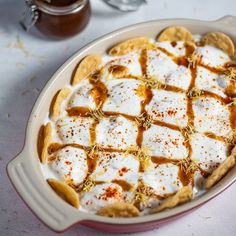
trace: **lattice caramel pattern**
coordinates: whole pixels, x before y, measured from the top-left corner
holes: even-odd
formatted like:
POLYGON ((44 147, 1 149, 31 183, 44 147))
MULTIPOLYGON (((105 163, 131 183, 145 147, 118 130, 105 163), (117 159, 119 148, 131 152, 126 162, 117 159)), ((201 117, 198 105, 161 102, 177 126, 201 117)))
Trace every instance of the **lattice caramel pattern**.
MULTIPOLYGON (((89 55, 82 60, 76 69, 74 78, 71 83, 75 87, 83 81, 88 80, 92 87, 91 93, 95 103, 95 108, 85 107, 70 107, 65 111, 69 117, 85 117, 93 120, 90 130, 90 137, 91 145, 88 146, 74 143, 60 144, 52 142, 52 130, 51 123, 45 124, 41 140, 42 147, 41 156, 41 161, 44 163, 50 162, 58 151, 66 146, 71 146, 83 149, 87 156, 88 160, 96 162, 98 153, 107 152, 120 152, 126 154, 133 154, 140 162, 140 172, 145 171, 152 162, 158 165, 165 163, 170 163, 179 167, 179 172, 181 173, 183 186, 175 195, 170 196, 159 206, 151 211, 154 213, 165 209, 174 207, 179 204, 183 203, 192 199, 192 187, 194 183, 194 172, 201 172, 203 176, 207 177, 205 187, 209 188, 216 184, 229 170, 235 163, 235 150, 232 151, 235 141, 236 119, 236 104, 235 100, 236 94, 236 66, 235 62, 231 61, 220 67, 213 67, 204 63, 200 54, 199 55, 196 47, 206 45, 212 45, 222 50, 231 56, 235 53, 234 45, 230 38, 222 33, 216 32, 205 34, 200 42, 195 42, 193 36, 188 30, 181 26, 167 28, 157 37, 157 41, 162 42, 169 41, 174 45, 178 41, 184 41, 185 53, 183 56, 176 56, 171 52, 144 37, 130 39, 115 46, 108 51, 108 54, 113 57, 122 56, 135 52, 140 53, 139 60, 141 71, 141 75, 132 75, 125 66, 121 65, 109 64, 103 65, 101 56, 95 55, 89 55), (103 107, 106 100, 109 96, 109 90, 104 82, 104 77, 110 78, 112 74, 117 79, 132 79, 140 82, 142 85, 138 92, 141 98, 140 114, 136 115, 132 115, 113 111, 104 111, 103 107), (137 125, 137 135, 136 144, 124 149, 103 147, 96 142, 96 126, 105 118, 116 117, 120 115, 137 125), (230 133, 222 135, 217 134, 208 130, 203 132, 197 131, 194 116, 194 103, 198 100, 207 98, 213 99, 229 110, 230 118, 230 133), (147 146, 143 145, 143 136, 145 131, 149 129, 153 125, 177 131, 183 136, 184 141, 184 145, 188 151, 186 156, 181 159, 152 155, 152 150, 147 146), (186 125, 169 123, 152 116, 146 109, 152 100, 154 90, 183 94, 186 98, 186 111, 187 121, 186 125), (149 75, 147 70, 148 56, 149 49, 153 51, 158 50, 179 66, 184 66, 190 71, 191 79, 187 89, 165 83, 155 76, 149 75), (191 158, 192 152, 191 142, 192 136, 199 133, 206 137, 223 142, 227 146, 228 150, 229 156, 219 167, 215 166, 213 173, 206 171, 191 158), (198 68, 202 67, 210 72, 221 75, 229 82, 224 91, 224 96, 208 90, 201 89, 196 86, 196 79, 198 75, 198 68)), ((79 207, 79 201, 75 194, 88 191, 97 183, 90 177, 94 169, 89 169, 88 174, 81 185, 76 185, 69 180, 59 183, 49 179, 49 183, 55 191, 64 196, 66 201, 76 207, 79 207), (69 187, 64 191, 60 190, 66 185, 69 187), (75 197, 67 197, 67 194, 71 194, 75 197)), ((98 212, 99 215, 129 217, 139 215, 138 209, 130 203, 120 203, 108 206, 98 212)), ((62 112, 62 104, 67 98, 71 96, 72 91, 67 88, 62 88, 55 96, 51 105, 50 116, 53 121, 59 119, 62 112)), ((136 204, 146 198, 147 192, 147 188, 138 186, 136 189, 136 204), (142 193, 142 189, 146 190, 142 193)))

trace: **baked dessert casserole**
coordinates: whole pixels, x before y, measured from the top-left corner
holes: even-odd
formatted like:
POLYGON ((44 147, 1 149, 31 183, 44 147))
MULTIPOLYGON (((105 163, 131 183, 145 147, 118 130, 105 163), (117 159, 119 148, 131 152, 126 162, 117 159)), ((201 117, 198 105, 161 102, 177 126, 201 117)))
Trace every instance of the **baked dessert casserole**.
POLYGON ((203 194, 214 185, 235 165, 236 144, 236 69, 234 44, 228 36, 220 32, 210 32, 203 35, 192 35, 189 30, 181 26, 173 26, 163 30, 156 39, 141 37, 128 39, 109 49, 107 55, 88 55, 79 63, 72 76, 71 84, 57 91, 52 101, 49 113, 45 115, 45 122, 39 131, 38 146, 42 172, 45 178, 54 191, 67 202, 80 211, 111 217, 132 217, 159 212, 177 206, 203 194))

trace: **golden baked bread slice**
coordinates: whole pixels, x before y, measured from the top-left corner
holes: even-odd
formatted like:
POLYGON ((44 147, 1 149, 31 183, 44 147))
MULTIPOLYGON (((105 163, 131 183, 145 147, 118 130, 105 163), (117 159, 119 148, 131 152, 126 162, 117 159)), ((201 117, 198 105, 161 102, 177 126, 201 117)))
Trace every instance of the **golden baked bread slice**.
POLYGON ((138 216, 139 214, 139 210, 133 205, 129 203, 115 203, 106 206, 100 209, 96 214, 98 215, 110 217, 131 217, 138 216))
POLYGON ((231 155, 221 164, 220 164, 218 168, 213 171, 211 175, 207 178, 205 185, 206 189, 208 189, 215 185, 218 181, 224 177, 227 173, 235 164, 236 150, 236 145, 232 151, 231 155))
POLYGON ((132 38, 118 44, 111 48, 108 52, 109 55, 112 56, 119 56, 127 54, 137 50, 140 50, 149 48, 151 45, 148 39, 144 37, 139 37, 137 38, 132 38))
POLYGON ((41 154, 41 158, 40 158, 42 163, 45 164, 47 162, 48 152, 48 148, 50 144, 52 137, 52 127, 50 122, 48 122, 43 128, 42 137, 41 136, 42 140, 41 148, 42 146, 41 154))
POLYGON ((100 66, 102 62, 102 58, 100 56, 93 54, 87 56, 79 63, 78 67, 77 67, 73 77, 72 78, 72 85, 76 85, 77 84, 84 79, 85 79, 90 75, 96 71, 100 66))
POLYGON ((60 108, 61 104, 67 97, 70 93, 71 92, 70 89, 66 88, 62 88, 64 89, 59 90, 56 94, 52 101, 50 109, 50 118, 54 120, 58 118, 60 114, 60 108))
POLYGON ((163 30, 157 37, 157 41, 161 42, 164 41, 172 41, 170 42, 178 41, 193 42, 193 38, 192 34, 189 30, 182 26, 172 26, 163 30))
POLYGON ((186 202, 192 199, 193 194, 192 192, 192 188, 189 186, 185 186, 179 190, 176 194, 170 197, 163 201, 161 205, 151 210, 153 211, 150 212, 155 213, 162 211, 166 209, 172 208, 176 206, 186 202))
POLYGON ((202 42, 203 43, 205 44, 214 46, 222 50, 226 53, 232 56, 235 54, 235 47, 233 42, 230 38, 230 37, 225 34, 221 32, 209 32, 203 37, 202 42))
POLYGON ((64 182, 53 179, 48 179, 47 181, 54 191, 63 199, 71 205, 76 208, 79 208, 79 197, 75 190, 64 182))

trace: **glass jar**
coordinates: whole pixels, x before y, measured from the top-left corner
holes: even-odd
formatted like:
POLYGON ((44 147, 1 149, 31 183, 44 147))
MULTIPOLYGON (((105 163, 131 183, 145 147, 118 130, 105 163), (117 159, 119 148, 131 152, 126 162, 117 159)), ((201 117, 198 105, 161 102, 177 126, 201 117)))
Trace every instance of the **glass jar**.
POLYGON ((24 28, 28 31, 34 24, 37 29, 47 36, 57 38, 64 38, 72 36, 82 31, 88 23, 91 15, 91 9, 89 0, 26 0, 27 8, 24 15, 24 17, 21 22, 24 28))

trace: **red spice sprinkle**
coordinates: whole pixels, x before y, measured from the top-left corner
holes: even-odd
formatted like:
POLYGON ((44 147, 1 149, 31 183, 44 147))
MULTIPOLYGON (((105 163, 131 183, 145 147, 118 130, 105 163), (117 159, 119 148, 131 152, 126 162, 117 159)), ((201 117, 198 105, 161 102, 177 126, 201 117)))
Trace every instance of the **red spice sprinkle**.
POLYGON ((100 196, 100 199, 104 200, 108 200, 108 198, 116 198, 116 199, 120 198, 120 193, 118 189, 116 188, 109 187, 105 189, 105 193, 100 196))
POLYGON ((65 161, 66 166, 67 165, 71 165, 73 163, 69 161, 65 161))
POLYGON ((119 175, 122 176, 125 174, 123 173, 127 173, 130 169, 126 167, 124 167, 119 170, 119 175))
POLYGON ((177 111, 172 110, 168 110, 167 112, 169 116, 171 116, 174 115, 172 116, 176 115, 177 111))
POLYGON ((87 205, 91 205, 93 202, 90 200, 85 203, 87 205))
POLYGON ((172 144, 176 146, 177 148, 178 144, 177 141, 172 140, 172 142, 171 140, 172 144))

